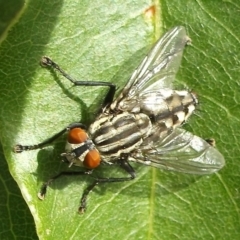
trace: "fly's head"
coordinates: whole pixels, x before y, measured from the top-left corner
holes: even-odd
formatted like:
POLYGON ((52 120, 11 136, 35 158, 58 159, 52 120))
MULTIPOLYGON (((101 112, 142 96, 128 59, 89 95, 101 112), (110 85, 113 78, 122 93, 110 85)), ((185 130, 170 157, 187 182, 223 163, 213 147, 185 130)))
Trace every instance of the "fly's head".
POLYGON ((99 166, 101 159, 100 154, 86 132, 86 131, 80 128, 72 128, 68 133, 66 148, 66 153, 62 153, 61 156, 63 156, 66 160, 66 161, 70 163, 69 168, 73 165, 84 167, 88 169, 93 169, 99 166))

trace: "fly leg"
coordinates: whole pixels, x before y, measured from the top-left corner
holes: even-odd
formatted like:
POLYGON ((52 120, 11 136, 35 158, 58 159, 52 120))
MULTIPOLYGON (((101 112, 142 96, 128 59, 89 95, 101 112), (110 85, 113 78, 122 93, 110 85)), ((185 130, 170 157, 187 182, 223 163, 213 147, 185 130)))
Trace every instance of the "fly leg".
POLYGON ((92 174, 92 170, 85 170, 87 171, 77 172, 61 172, 58 174, 52 177, 44 183, 43 184, 41 188, 39 193, 38 194, 38 198, 42 200, 44 200, 45 196, 46 195, 48 186, 55 180, 62 176, 69 176, 84 175, 88 175, 92 174))
POLYGON ((136 176, 134 169, 132 167, 127 160, 128 156, 128 154, 121 154, 121 156, 119 160, 117 162, 128 174, 129 172, 130 177, 116 178, 95 178, 95 181, 89 186, 84 190, 82 197, 80 202, 79 213, 84 213, 86 209, 87 203, 87 198, 89 194, 94 188, 97 185, 103 183, 121 182, 133 180, 136 176))
MULTIPOLYGON (((89 194, 94 188, 97 185, 101 183, 121 182, 133 180, 135 177, 135 172, 131 165, 130 165, 125 157, 128 155, 124 155, 126 156, 121 156, 121 158, 117 161, 123 169, 127 171, 130 175, 130 177, 118 178, 95 178, 94 182, 84 190, 83 194, 81 198, 80 205, 79 210, 78 208, 79 213, 84 213, 86 209, 87 202, 87 198, 89 194)), ((85 170, 87 171, 77 172, 61 172, 58 174, 52 177, 44 183, 43 184, 38 194, 38 198, 42 200, 44 200, 45 197, 47 192, 47 189, 52 182, 57 179, 63 176, 71 176, 84 175, 88 175, 92 174, 92 170, 85 170)))
MULTIPOLYGON (((130 177, 118 178, 95 178, 94 182, 84 190, 82 197, 81 196, 80 206, 78 210, 81 214, 85 212, 87 203, 87 198, 89 194, 94 188, 97 185, 101 183, 121 182, 133 180, 135 178, 135 174, 134 170, 125 158, 122 158, 118 160, 118 162, 123 169, 127 171, 130 175, 130 177)), ((44 200, 45 197, 47 192, 47 189, 52 182, 59 178, 63 176, 71 176, 84 175, 88 175, 92 174, 92 170, 85 170, 87 171, 75 172, 61 172, 58 174, 52 177, 44 183, 43 184, 38 194, 38 198, 42 200, 44 200)))
POLYGON ((113 84, 108 82, 104 82, 88 81, 80 81, 76 80, 66 73, 58 64, 53 61, 48 57, 44 56, 43 58, 42 56, 41 62, 42 66, 48 66, 56 70, 61 73, 64 77, 70 81, 76 86, 105 86, 109 87, 109 90, 105 98, 103 103, 103 107, 105 107, 110 104, 112 103, 116 90, 116 85, 113 84))
POLYGON ((18 144, 14 146, 13 151, 16 153, 20 153, 24 151, 33 150, 45 147, 47 145, 53 142, 60 137, 65 133, 70 130, 74 128, 78 128, 86 129, 86 126, 84 124, 80 123, 72 123, 62 130, 51 137, 38 144, 32 145, 22 145, 18 144))

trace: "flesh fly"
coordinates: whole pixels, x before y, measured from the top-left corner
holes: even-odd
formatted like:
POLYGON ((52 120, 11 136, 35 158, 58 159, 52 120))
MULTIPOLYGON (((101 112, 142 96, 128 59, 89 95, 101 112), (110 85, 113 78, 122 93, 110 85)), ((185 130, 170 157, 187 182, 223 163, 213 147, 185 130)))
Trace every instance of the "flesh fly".
POLYGON ((184 49, 190 42, 184 27, 179 26, 172 29, 160 38, 132 75, 130 79, 119 95, 114 99, 116 88, 114 84, 105 82, 77 81, 70 76, 48 57, 43 57, 41 61, 42 65, 50 67, 59 72, 76 86, 105 86, 109 88, 103 103, 103 107, 96 119, 88 128, 83 123, 73 123, 45 141, 35 145, 17 145, 13 148, 16 153, 41 148, 51 143, 67 131, 67 141, 65 153, 61 153, 64 160, 70 164, 86 168, 82 172, 61 172, 44 183, 38 195, 40 199, 43 199, 51 182, 62 175, 85 175, 92 174, 93 169, 104 163, 109 164, 117 164, 129 173, 129 177, 113 178, 96 177, 91 185, 86 188, 82 196, 79 211, 84 212, 86 208, 86 202, 88 194, 97 184, 109 182, 120 182, 135 179, 135 172, 130 163, 131 161, 159 168, 193 174, 210 174, 216 172, 224 166, 224 158, 218 150, 207 141, 180 128, 184 124, 194 111, 198 103, 197 94, 186 90, 173 90, 172 84, 179 67, 184 49))

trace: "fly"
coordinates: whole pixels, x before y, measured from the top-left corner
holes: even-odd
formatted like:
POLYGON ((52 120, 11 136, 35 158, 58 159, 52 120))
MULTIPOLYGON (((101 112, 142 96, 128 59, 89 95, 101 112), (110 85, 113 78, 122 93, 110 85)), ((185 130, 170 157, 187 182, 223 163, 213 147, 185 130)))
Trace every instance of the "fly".
POLYGON ((58 64, 47 57, 42 57, 41 64, 52 68, 59 72, 76 86, 105 86, 109 89, 103 102, 103 107, 96 119, 88 128, 83 123, 73 123, 45 141, 35 145, 16 145, 13 150, 17 153, 42 148, 51 143, 67 132, 67 142, 65 152, 61 154, 65 161, 72 165, 83 167, 85 171, 73 172, 62 172, 46 181, 42 186, 38 195, 39 199, 44 199, 47 189, 51 182, 63 175, 88 175, 101 164, 117 164, 128 173, 130 177, 114 178, 95 177, 93 183, 85 189, 81 198, 79 212, 83 213, 86 209, 87 197, 89 193, 97 184, 104 183, 129 181, 135 178, 135 172, 129 162, 135 162, 150 166, 192 174, 211 174, 221 169, 225 165, 224 157, 211 143, 180 128, 193 113, 198 103, 196 93, 185 90, 173 90, 172 84, 180 64, 184 48, 190 41, 183 26, 179 26, 172 29, 160 38, 132 75, 130 79, 119 95, 114 99, 116 88, 114 84, 106 82, 77 81, 60 68, 58 64))

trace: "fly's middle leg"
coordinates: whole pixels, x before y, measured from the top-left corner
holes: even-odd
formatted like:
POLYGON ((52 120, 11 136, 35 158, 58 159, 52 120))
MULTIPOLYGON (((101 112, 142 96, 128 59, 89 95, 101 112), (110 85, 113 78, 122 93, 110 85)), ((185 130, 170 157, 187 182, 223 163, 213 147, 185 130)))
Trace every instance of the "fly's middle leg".
POLYGON ((53 69, 54 69, 60 73, 67 79, 72 82, 75 86, 104 86, 109 87, 109 90, 105 97, 104 101, 103 102, 103 107, 105 107, 110 104, 112 103, 116 90, 116 85, 109 82, 95 81, 81 81, 77 80, 72 77, 67 73, 56 63, 53 60, 46 56, 42 57, 40 64, 45 67, 47 66, 52 68, 53 69))

